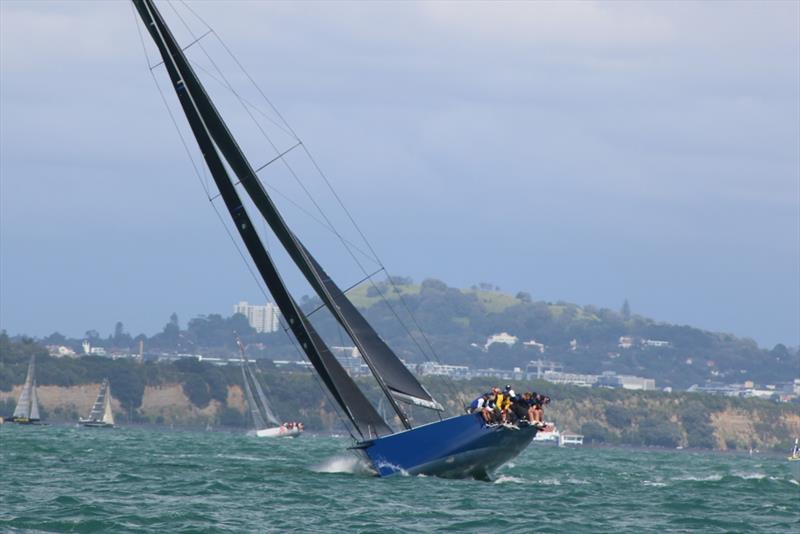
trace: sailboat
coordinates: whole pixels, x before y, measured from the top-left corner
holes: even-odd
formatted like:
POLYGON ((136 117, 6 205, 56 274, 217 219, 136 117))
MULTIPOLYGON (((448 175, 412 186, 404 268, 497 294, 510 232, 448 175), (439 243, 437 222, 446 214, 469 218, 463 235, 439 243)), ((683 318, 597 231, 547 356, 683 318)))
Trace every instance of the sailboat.
POLYGON ((255 428, 250 434, 260 437, 296 437, 304 430, 300 423, 281 423, 272 410, 259 381, 245 355, 244 347, 238 337, 236 341, 240 350, 242 375, 246 402, 255 428))
POLYGON ((79 418, 79 423, 86 427, 107 428, 113 428, 115 425, 113 413, 111 407, 111 391, 108 379, 103 379, 98 395, 87 418, 79 418))
POLYGON ((39 405, 36 384, 35 370, 36 372, 35 354, 31 356, 24 385, 11 420, 20 424, 34 424, 40 420, 39 405))
POLYGON ((516 456, 528 446, 536 433, 536 427, 526 426, 513 429, 503 425, 487 426, 480 415, 471 414, 442 418, 443 408, 387 345, 289 227, 220 114, 161 14, 152 0, 132 0, 136 10, 158 50, 171 83, 222 201, 259 275, 266 285, 296 341, 345 417, 355 442, 351 449, 364 458, 381 477, 402 473, 432 475, 446 477, 488 479, 496 468, 516 456), (242 189, 323 304, 355 345, 371 372, 383 396, 402 428, 394 429, 379 413, 364 393, 344 369, 287 288, 242 199, 238 185, 242 189), (415 427, 401 403, 439 412, 439 420, 415 427))
POLYGON ((795 440, 791 455, 787 459, 790 465, 793 478, 798 482, 800 482, 800 439, 795 438, 795 440))

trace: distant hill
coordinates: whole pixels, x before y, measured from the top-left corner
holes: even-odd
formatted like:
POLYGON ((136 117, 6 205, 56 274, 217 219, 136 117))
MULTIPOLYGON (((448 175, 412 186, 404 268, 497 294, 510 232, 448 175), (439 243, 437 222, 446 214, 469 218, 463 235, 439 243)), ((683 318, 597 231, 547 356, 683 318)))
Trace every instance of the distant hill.
MULTIPOLYGON (((420 351, 413 339, 426 348, 426 343, 418 336, 412 339, 399 323, 395 313, 413 328, 408 310, 422 327, 439 357, 446 363, 499 368, 523 367, 532 359, 542 358, 562 362, 566 371, 581 373, 597 373, 609 371, 655 378, 660 387, 670 386, 682 389, 708 380, 732 383, 748 380, 763 384, 788 381, 800 375, 800 351, 780 345, 768 350, 759 348, 754 341, 727 334, 710 332, 688 326, 663 323, 632 313, 627 305, 620 311, 568 303, 536 301, 527 293, 507 294, 487 284, 469 289, 452 288, 440 281, 430 279, 416 285, 405 279, 398 279, 394 284, 362 285, 348 293, 384 338, 404 357, 411 361, 418 360, 420 351), (518 337, 518 342, 512 346, 497 343, 485 348, 488 336, 503 332, 518 337), (542 353, 537 346, 524 346, 525 341, 534 341, 545 346, 542 353)), ((333 319, 329 316, 317 318, 321 329, 330 339, 338 335, 333 319)))
MULTIPOLYGON (((606 371, 655 378, 658 386, 682 389, 709 381, 740 383, 750 379, 760 385, 786 382, 800 375, 800 350, 779 345, 769 349, 760 348, 754 341, 729 334, 710 332, 688 326, 664 323, 632 313, 628 305, 618 311, 564 302, 537 301, 526 293, 509 294, 488 283, 466 289, 452 288, 440 280, 428 279, 416 284, 408 278, 395 278, 378 284, 365 283, 350 290, 347 294, 400 357, 411 363, 437 358, 444 363, 500 368, 524 367, 529 361, 539 358, 561 362, 567 372, 597 374, 606 371), (496 343, 486 349, 487 337, 504 332, 519 340, 512 346, 496 343), (523 345, 530 340, 542 345, 543 353, 536 344, 523 345), (420 336, 418 325, 426 333, 420 336)), ((140 340, 148 351, 186 352, 210 355, 235 354, 234 330, 250 345, 250 355, 273 359, 301 359, 302 355, 287 333, 257 334, 242 315, 226 317, 216 314, 195 317, 183 328, 174 313, 162 331, 152 336, 130 336, 118 322, 114 334, 104 338, 95 331, 86 332, 93 346, 137 352, 140 340)), ((344 346, 352 344, 326 309, 321 309, 312 314, 312 321, 330 345, 344 346)), ((44 344, 65 344, 79 351, 82 339, 68 339, 56 333, 40 341, 44 344)), ((320 304, 318 299, 305 297, 300 301, 307 311, 316 310, 320 304)))
MULTIPOLYGON (((241 374, 237 366, 217 366, 190 358, 171 363, 139 363, 127 358, 115 360, 103 357, 57 358, 49 356, 41 346, 31 341, 13 341, 0 333, 0 417, 12 414, 20 393, 30 355, 37 354, 40 409, 44 420, 73 422, 86 413, 94 400, 102 378, 109 377, 113 398, 112 404, 118 424, 138 423, 169 424, 203 427, 207 424, 241 428, 248 424, 243 400, 241 374)), ((553 400, 546 408, 547 421, 555 422, 562 430, 585 433, 587 442, 647 446, 729 449, 772 449, 783 454, 790 449, 793 438, 800 434, 800 405, 681 392, 677 393, 649 392, 559 386, 541 381, 529 383, 511 382, 517 391, 532 389, 549 394, 553 400)), ((311 372, 278 370, 261 361, 261 378, 282 419, 303 421, 310 431, 343 432, 341 421, 311 372)), ((423 383, 452 415, 460 413, 472 397, 499 383, 493 378, 454 381, 428 376, 423 383)), ((380 394, 374 380, 363 377, 356 379, 376 406, 380 394)), ((418 424, 430 421, 434 413, 413 407, 410 414, 418 424)))

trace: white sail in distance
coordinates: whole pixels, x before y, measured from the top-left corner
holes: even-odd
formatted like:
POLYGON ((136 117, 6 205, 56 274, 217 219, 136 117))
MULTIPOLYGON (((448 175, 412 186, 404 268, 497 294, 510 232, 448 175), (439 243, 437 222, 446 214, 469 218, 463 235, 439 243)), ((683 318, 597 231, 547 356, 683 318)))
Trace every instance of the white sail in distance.
POLYGON ((25 382, 12 417, 15 419, 40 420, 38 401, 38 397, 36 393, 35 364, 35 355, 32 355, 28 368, 25 382))

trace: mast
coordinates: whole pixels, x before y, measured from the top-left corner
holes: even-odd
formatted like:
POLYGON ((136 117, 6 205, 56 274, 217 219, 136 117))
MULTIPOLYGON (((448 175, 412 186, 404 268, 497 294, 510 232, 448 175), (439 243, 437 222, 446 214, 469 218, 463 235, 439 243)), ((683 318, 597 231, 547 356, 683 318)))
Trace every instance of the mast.
MULTIPOLYGON (((204 88, 178 46, 174 44, 174 60, 180 64, 182 86, 191 93, 204 97, 195 99, 198 113, 201 117, 218 149, 238 178, 243 187, 292 259, 312 287, 355 344, 389 402, 406 428, 411 428, 407 416, 399 406, 397 400, 440 411, 443 409, 405 366, 333 281, 290 229, 272 201, 217 110, 206 94, 204 88)), ((133 0, 135 4, 146 3, 158 15, 150 0, 133 0)))
POLYGON ((171 33, 151 0, 132 0, 136 9, 157 46, 184 112, 223 201, 243 242, 299 344, 329 390, 361 436, 368 438, 391 434, 391 430, 326 346, 285 286, 271 258, 260 239, 227 171, 220 155, 220 143, 213 135, 220 136, 218 130, 222 127, 226 136, 231 136, 223 124, 208 120, 208 116, 200 111, 213 106, 171 33))

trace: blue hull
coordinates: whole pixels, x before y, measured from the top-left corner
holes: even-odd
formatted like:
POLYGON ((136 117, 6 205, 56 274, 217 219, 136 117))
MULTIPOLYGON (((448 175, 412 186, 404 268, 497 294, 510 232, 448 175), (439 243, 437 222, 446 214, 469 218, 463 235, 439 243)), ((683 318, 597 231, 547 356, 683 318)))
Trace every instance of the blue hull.
POLYGON ((500 426, 487 428, 480 415, 469 414, 450 418, 358 444, 355 448, 363 452, 380 476, 389 476, 399 473, 420 474, 450 478, 472 478, 488 480, 494 470, 520 453, 528 446, 537 432, 536 428, 527 426, 515 430, 500 426))

